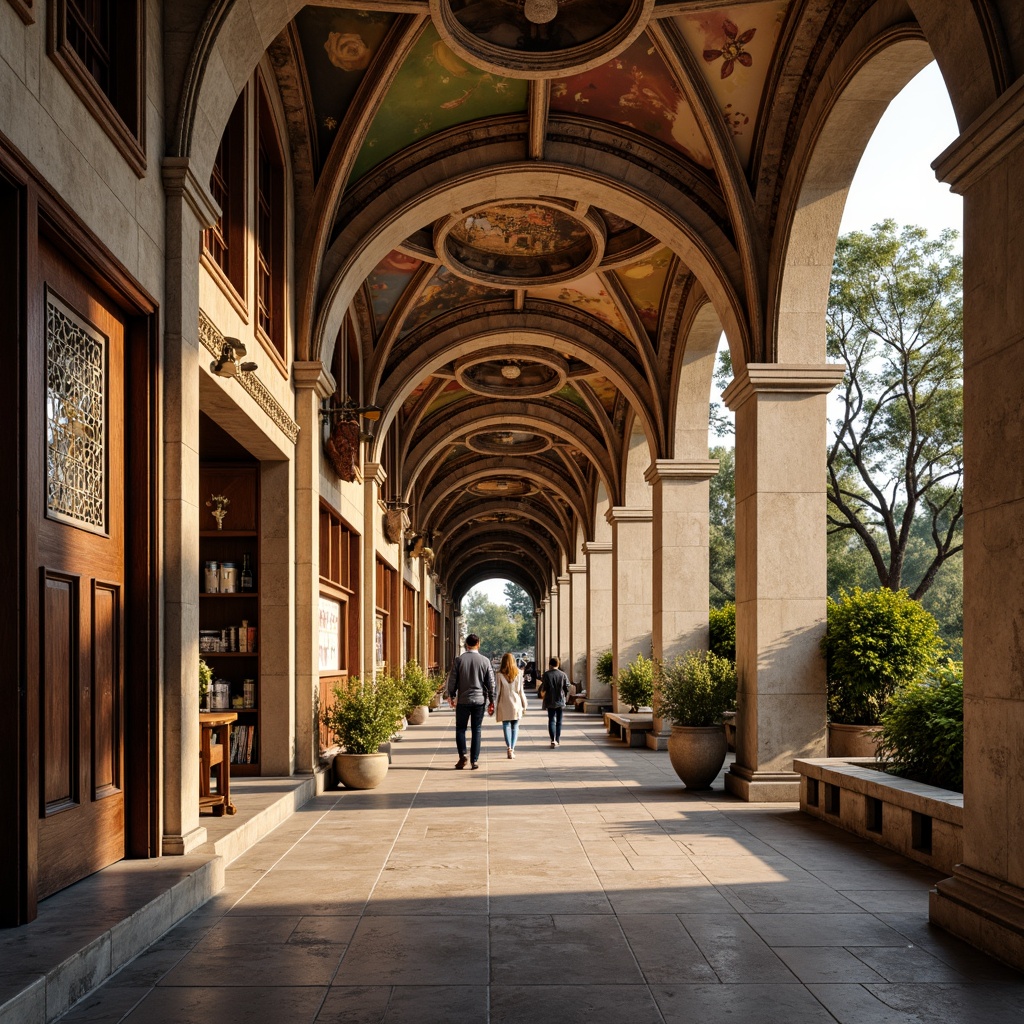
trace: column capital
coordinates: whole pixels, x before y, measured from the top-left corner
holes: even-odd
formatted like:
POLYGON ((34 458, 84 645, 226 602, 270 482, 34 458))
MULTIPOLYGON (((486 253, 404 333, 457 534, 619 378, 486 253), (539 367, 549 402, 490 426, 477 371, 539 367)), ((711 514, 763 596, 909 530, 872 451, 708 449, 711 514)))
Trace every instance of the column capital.
POLYGON ((734 412, 755 394, 799 394, 810 395, 827 394, 841 381, 846 369, 842 364, 795 364, 751 363, 729 385, 722 394, 723 402, 734 412))
POLYGON ((557 583, 552 586, 549 592, 552 599, 557 599, 559 593, 557 583))
POLYGON ((657 459, 649 466, 645 473, 645 479, 648 483, 653 485, 666 480, 707 480, 717 475, 719 468, 719 461, 714 459, 692 460, 667 460, 657 459))
POLYGON ((599 554, 610 554, 613 549, 613 544, 606 542, 591 542, 589 541, 584 543, 583 549, 586 555, 599 554))
POLYGON ((567 586, 570 582, 570 577, 567 573, 557 577, 557 583, 561 586, 567 586))
POLYGON ((1009 88, 963 131, 957 139, 931 163, 937 178, 949 184, 953 192, 963 194, 1020 144, 1020 131, 1024 123, 1024 80, 1019 80, 1009 88))
POLYGON ((606 515, 606 519, 610 524, 628 522, 640 523, 653 521, 653 508, 633 508, 616 506, 609 509, 606 515))
POLYGON ((293 363, 293 381, 297 390, 315 390, 319 399, 326 399, 333 395, 336 389, 336 383, 333 377, 320 360, 311 361, 297 361, 293 363))
POLYGON ((570 575, 585 573, 587 572, 587 567, 585 563, 573 563, 568 566, 568 572, 570 575))
POLYGON ((162 176, 165 193, 169 196, 181 198, 192 211, 201 226, 205 229, 213 226, 221 215, 221 210, 209 190, 196 178, 191 169, 191 160, 187 157, 166 157, 162 162, 162 176))
POLYGON ((383 485, 387 478, 387 472, 381 463, 368 462, 364 464, 363 473, 365 482, 374 482, 379 486, 383 485))

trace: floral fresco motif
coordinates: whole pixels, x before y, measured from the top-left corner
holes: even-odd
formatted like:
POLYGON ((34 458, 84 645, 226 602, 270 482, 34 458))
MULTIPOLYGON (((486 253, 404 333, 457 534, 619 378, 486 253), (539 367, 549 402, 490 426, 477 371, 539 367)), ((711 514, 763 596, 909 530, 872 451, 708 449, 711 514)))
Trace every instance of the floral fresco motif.
POLYGON ((628 335, 628 329, 621 312, 597 275, 592 274, 566 285, 556 285, 529 289, 528 296, 563 303, 590 314, 623 333, 628 335))
POLYGON ((457 57, 439 37, 432 25, 428 25, 401 67, 369 129, 369 133, 353 169, 353 181, 409 144, 447 128, 489 116, 526 111, 528 82, 495 76, 470 66, 457 57))
POLYGON ((711 167, 711 158, 693 115, 672 75, 644 33, 623 53, 595 69, 568 78, 553 80, 551 90, 551 110, 590 116, 635 129, 680 152, 704 167, 711 167))
POLYGON ((551 397, 559 398, 569 402, 583 410, 589 410, 587 403, 580 393, 571 384, 567 384, 551 397))
POLYGON ((661 303, 672 259, 671 251, 665 248, 633 265, 615 272, 617 278, 624 288, 637 312, 646 331, 653 337, 657 332, 661 303))
POLYGON ((613 414, 618 394, 618 390, 612 382, 602 375, 588 378, 587 382, 595 393, 604 410, 609 417, 613 414))
POLYGON ((790 0, 767 0, 762 3, 727 6, 711 11, 682 14, 674 19, 716 97, 742 163, 748 165, 756 120, 775 47, 790 0))
POLYGON ((458 306, 488 299, 507 297, 508 292, 502 289, 490 288, 467 281, 453 274, 444 267, 440 267, 432 276, 418 297, 403 325, 401 332, 403 336, 432 319, 445 313, 458 306))
POLYGON ((396 250, 388 254, 371 273, 367 280, 375 322, 375 331, 379 336, 416 271, 422 266, 422 262, 396 250))
POLYGON ((381 13, 308 6, 300 11, 295 20, 301 46, 312 105, 316 115, 315 166, 318 174, 321 169, 347 110, 365 73, 394 20, 394 15, 381 13))

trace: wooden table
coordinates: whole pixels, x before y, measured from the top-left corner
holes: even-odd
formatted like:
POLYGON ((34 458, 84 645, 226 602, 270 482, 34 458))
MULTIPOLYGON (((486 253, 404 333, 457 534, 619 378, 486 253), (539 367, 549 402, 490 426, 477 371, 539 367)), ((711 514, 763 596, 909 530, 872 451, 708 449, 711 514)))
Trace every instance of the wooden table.
POLYGON ((200 812, 207 808, 215 815, 236 814, 236 807, 230 802, 230 740, 231 724, 237 720, 237 713, 228 711, 200 712, 201 739, 200 754, 200 812), (211 774, 216 776, 216 791, 211 791, 211 774), (219 743, 213 743, 214 730, 220 730, 219 743))

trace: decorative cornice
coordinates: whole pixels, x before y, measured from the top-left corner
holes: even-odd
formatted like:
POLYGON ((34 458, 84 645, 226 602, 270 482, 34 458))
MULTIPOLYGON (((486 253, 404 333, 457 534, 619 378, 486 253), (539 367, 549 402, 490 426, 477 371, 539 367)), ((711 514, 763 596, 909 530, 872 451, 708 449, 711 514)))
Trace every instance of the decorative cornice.
POLYGON ((561 586, 568 586, 570 583, 570 578, 568 574, 564 574, 557 577, 557 583, 561 586))
POLYGON ((612 543, 600 542, 585 542, 583 547, 585 555, 600 554, 611 554, 613 547, 612 543))
POLYGON ((931 165, 938 179, 949 184, 953 192, 962 194, 1000 163, 1007 155, 1024 141, 1024 78, 1017 81, 978 117, 967 128, 931 165))
POLYGON ((696 460, 663 460, 659 459, 650 465, 646 471, 644 477, 647 482, 652 485, 667 480, 695 480, 700 481, 707 480, 717 475, 719 468, 719 461, 714 459, 696 460))
POLYGON ((731 382, 722 394, 723 402, 734 412, 755 394, 803 394, 807 395, 828 394, 842 379, 846 368, 840 364, 797 364, 751 363, 731 382))
POLYGON ((212 227, 221 215, 221 210, 209 191, 192 173, 190 159, 186 157, 166 157, 162 163, 162 175, 164 188, 167 195, 179 197, 183 199, 203 228, 212 227))
POLYGON ((567 566, 569 575, 587 573, 587 565, 584 563, 574 563, 567 566))
POLYGON ((335 393, 337 386, 336 381, 320 360, 311 361, 297 361, 293 363, 293 380, 296 388, 300 390, 315 389, 319 398, 326 399, 335 393))
POLYGON ((635 508, 616 506, 609 509, 606 515, 606 519, 610 524, 621 523, 641 523, 653 521, 653 508, 635 508))
POLYGON ((372 482, 378 486, 383 486, 387 478, 387 473, 382 463, 368 462, 364 464, 363 470, 364 480, 368 482, 372 482))
MULTIPOLYGON (((300 427, 270 392, 254 372, 242 371, 236 377, 239 384, 285 435, 293 445, 297 442, 300 427)), ((219 357, 224 343, 224 336, 205 312, 199 310, 198 337, 203 346, 215 357, 219 357)))

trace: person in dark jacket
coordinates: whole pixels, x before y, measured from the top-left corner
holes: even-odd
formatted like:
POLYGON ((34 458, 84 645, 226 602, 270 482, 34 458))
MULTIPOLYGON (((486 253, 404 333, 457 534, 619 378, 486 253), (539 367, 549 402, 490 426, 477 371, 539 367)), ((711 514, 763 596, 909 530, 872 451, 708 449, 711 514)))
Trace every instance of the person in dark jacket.
POLYGON ((466 651, 455 660, 448 677, 447 690, 450 705, 456 709, 455 737, 459 759, 455 769, 464 769, 467 762, 466 733, 467 724, 471 726, 471 740, 470 759, 471 769, 478 769, 484 711, 493 716, 496 691, 493 670, 489 661, 479 653, 479 637, 471 633, 465 639, 466 651))
POLYGON ((552 748, 559 746, 563 712, 570 693, 570 684, 567 675, 559 669, 559 659, 552 656, 549 660, 549 668, 543 675, 538 690, 542 698, 543 707, 547 709, 549 733, 552 748))

